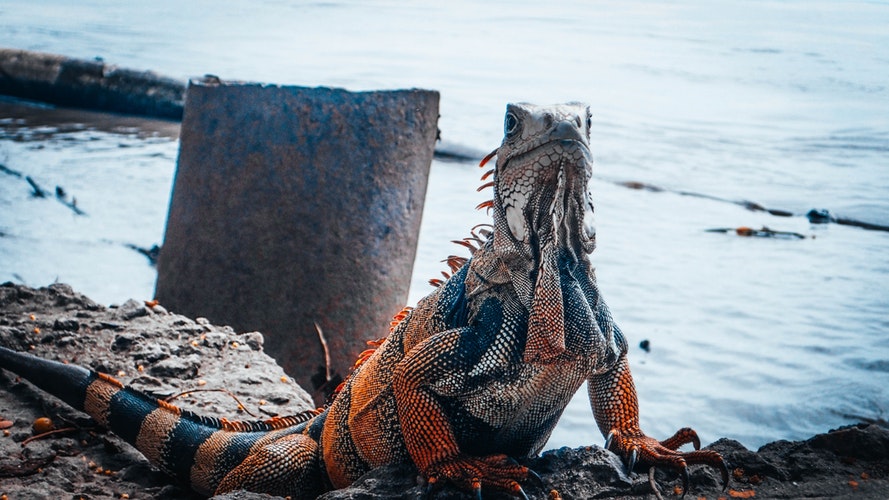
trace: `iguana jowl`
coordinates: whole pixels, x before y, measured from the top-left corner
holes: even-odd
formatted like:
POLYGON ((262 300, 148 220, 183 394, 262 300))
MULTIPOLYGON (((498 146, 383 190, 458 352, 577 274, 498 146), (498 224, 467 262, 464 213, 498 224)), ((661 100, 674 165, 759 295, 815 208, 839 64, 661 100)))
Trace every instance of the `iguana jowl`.
POLYGON ((704 463, 719 469, 726 483, 728 469, 719 454, 704 449, 685 453, 674 450, 687 443, 700 444, 693 430, 684 428, 662 443, 646 436, 639 428, 637 399, 626 357, 627 344, 600 295, 589 256, 595 246, 592 203, 587 189, 593 169, 589 144, 590 114, 586 105, 573 103, 544 107, 516 103, 507 106, 504 141, 495 152, 497 159, 493 175, 494 200, 483 205, 493 211, 493 229, 481 238, 470 259, 451 258, 455 273, 412 309, 401 313, 389 336, 359 364, 328 408, 301 415, 254 422, 234 422, 194 415, 125 387, 109 376, 0 348, 0 367, 16 372, 77 408, 83 410, 135 446, 154 464, 206 495, 240 489, 311 499, 327 489, 345 487, 375 466, 411 461, 431 485, 446 481, 470 492, 492 487, 525 497, 520 484, 533 473, 511 459, 532 456, 540 452, 573 394, 587 380, 593 413, 609 447, 627 459, 631 468, 637 460, 678 470, 687 481, 687 463, 704 463))

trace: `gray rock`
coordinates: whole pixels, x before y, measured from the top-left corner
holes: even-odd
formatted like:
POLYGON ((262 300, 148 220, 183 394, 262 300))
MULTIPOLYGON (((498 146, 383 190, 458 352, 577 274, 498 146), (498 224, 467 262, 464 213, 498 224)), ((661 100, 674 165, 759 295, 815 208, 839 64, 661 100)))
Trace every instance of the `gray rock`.
POLYGON ((79 328, 79 323, 77 320, 70 318, 58 318, 53 324, 53 330, 60 331, 69 331, 76 332, 79 328))
MULTIPOLYGON (((255 417, 237 409, 239 404, 224 392, 198 392, 174 400, 177 406, 206 415, 241 420, 296 413, 314 407, 308 395, 289 380, 282 383, 283 370, 260 349, 229 349, 231 342, 243 342, 243 337, 229 328, 206 325, 196 332, 193 320, 177 315, 146 314, 124 319, 120 309, 104 308, 66 286, 56 285, 38 290, 5 282, 0 289, 0 345, 52 359, 93 367, 104 367, 109 374, 132 386, 164 397, 195 389, 226 389, 235 395, 255 417), (37 342, 33 329, 63 324, 74 316, 78 318, 78 332, 64 330, 65 335, 48 335, 46 343, 37 342), (219 345, 203 345, 201 335, 219 339, 219 345), (241 380, 255 377, 263 390, 241 380), (265 392, 276 394, 277 398, 265 398, 265 392), (158 370, 165 376, 151 376, 158 370)), ((0 493, 12 498, 67 498, 118 499, 125 493, 132 499, 194 500, 195 495, 173 484, 166 475, 150 466, 134 449, 113 435, 99 432, 93 421, 0 369, 0 419, 15 422, 7 438, 0 433, 0 493), (31 433, 31 422, 42 416, 51 417, 58 427, 78 425, 82 430, 20 445, 31 433)))
MULTIPOLYGON (((135 387, 165 396, 200 387, 227 388, 249 408, 264 415, 293 413, 312 407, 307 395, 291 382, 282 382, 283 371, 267 355, 252 348, 231 349, 231 342, 242 342, 244 337, 207 323, 211 334, 229 335, 220 347, 202 346, 192 320, 179 316, 143 316, 120 322, 120 333, 97 327, 118 312, 98 306, 66 287, 33 289, 8 283, 0 285, 0 345, 55 359, 87 365, 121 366, 124 372, 111 374, 135 387), (198 363, 196 378, 207 382, 201 387, 195 379, 162 379, 149 376, 137 369, 145 360, 134 357, 143 343, 158 344, 163 351, 198 363), (53 325, 56 320, 71 317, 71 304, 95 308, 89 318, 83 319, 76 343, 60 346, 56 340, 31 347, 34 324, 53 325), (115 338, 128 338, 132 342, 115 342, 115 338)), ((16 499, 72 498, 119 499, 124 493, 132 499, 194 500, 195 495, 176 485, 122 440, 95 428, 91 420, 0 370, 0 419, 13 421, 9 437, 0 437, 0 493, 16 499), (31 435, 31 422, 40 416, 49 416, 60 425, 75 425, 81 430, 36 441, 22 447, 20 443, 31 435)), ((691 466, 689 498, 793 498, 885 499, 889 486, 889 430, 885 421, 842 428, 799 442, 777 441, 752 452, 733 439, 721 439, 708 447, 721 453, 728 462, 732 480, 724 492, 716 470, 702 466, 691 466)), ((544 499, 555 489, 565 500, 596 498, 629 499, 654 499, 644 465, 628 476, 617 456, 597 446, 555 449, 523 463, 542 476, 542 485, 530 480, 523 485, 531 499, 544 499)), ((322 495, 323 500, 417 499, 425 489, 411 465, 398 464, 374 469, 347 488, 322 495)), ((175 401, 178 406, 200 413, 233 419, 248 418, 226 394, 201 391, 175 401)), ((654 476, 664 498, 679 498, 681 481, 675 472, 659 470, 654 476)), ((221 500, 266 500, 277 497, 247 492, 233 492, 213 498, 221 500)), ((469 495, 444 484, 432 498, 438 500, 466 499, 469 495)), ((514 498, 498 492, 484 491, 485 500, 514 498)))
POLYGON ((144 303, 131 299, 130 299, 119 307, 118 312, 123 319, 127 320, 131 320, 138 317, 150 315, 150 312, 144 303))

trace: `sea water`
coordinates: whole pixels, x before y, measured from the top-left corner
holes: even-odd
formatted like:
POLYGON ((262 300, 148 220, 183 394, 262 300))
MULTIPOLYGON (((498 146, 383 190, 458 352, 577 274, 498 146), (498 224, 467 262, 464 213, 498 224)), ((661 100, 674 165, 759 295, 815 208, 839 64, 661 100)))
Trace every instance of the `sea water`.
MULTIPOLYGON (((505 103, 585 101, 593 108, 594 193, 598 247, 593 257, 601 290, 630 343, 630 359, 639 393, 643 430, 664 438, 683 425, 697 428, 705 443, 726 435, 753 448, 774 439, 797 439, 861 419, 886 419, 889 402, 889 233, 839 225, 812 225, 803 215, 810 209, 829 209, 834 215, 889 226, 889 2, 640 2, 430 2, 166 1, 144 2, 7 0, 0 4, 0 46, 57 53, 185 78, 214 73, 222 78, 310 86, 337 86, 355 90, 422 87, 441 91, 441 134, 444 141, 484 153, 500 144, 505 103), (743 226, 793 232, 805 237, 749 238, 706 230, 743 226), (745 200, 795 214, 778 218, 731 202, 745 200), (640 182, 663 190, 627 190, 625 181, 640 182)), ((176 138, 135 128, 67 126, 9 112, 0 118, 0 279, 40 286, 59 280, 105 304, 152 297, 156 270, 128 244, 144 248, 161 243, 178 145, 176 138), (55 186, 61 187, 86 217, 54 199, 55 186), (24 175, 50 191, 48 198, 34 198, 24 175)), ((411 303, 432 290, 426 282, 446 267, 439 261, 461 249, 450 243, 488 217, 473 208, 491 194, 475 192, 482 171, 471 163, 434 161, 411 291, 411 303)), ((548 446, 602 443, 583 390, 569 405, 548 446)))

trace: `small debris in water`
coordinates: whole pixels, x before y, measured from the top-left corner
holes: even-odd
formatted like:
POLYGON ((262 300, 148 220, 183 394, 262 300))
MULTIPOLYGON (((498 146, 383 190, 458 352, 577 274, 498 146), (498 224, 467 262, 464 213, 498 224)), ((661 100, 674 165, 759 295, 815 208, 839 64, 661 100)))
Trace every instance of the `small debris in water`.
POLYGON ((705 230, 709 232, 728 233, 733 232, 739 236, 750 237, 792 238, 801 239, 806 239, 805 235, 799 233, 787 231, 781 231, 773 230, 765 226, 759 229, 755 229, 745 226, 741 226, 736 228, 714 228, 705 230))
MULTIPOLYGON (((161 248, 159 245, 155 244, 149 248, 141 247, 137 245, 130 243, 123 244, 125 247, 136 251, 148 258, 150 266, 156 266, 159 256, 161 248)), ((148 307, 154 307, 153 305, 148 307)))
POLYGON ((32 188, 32 196, 40 198, 46 197, 46 191, 35 182, 32 177, 26 175, 25 179, 30 185, 32 188))

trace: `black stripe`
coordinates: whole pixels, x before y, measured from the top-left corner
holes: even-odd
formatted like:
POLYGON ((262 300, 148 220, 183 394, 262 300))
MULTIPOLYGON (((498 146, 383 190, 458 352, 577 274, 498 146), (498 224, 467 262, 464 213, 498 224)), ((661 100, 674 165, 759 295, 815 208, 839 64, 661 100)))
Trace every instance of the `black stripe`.
POLYGON ((451 328, 459 328, 467 325, 468 319, 468 302, 465 293, 465 282, 466 276, 469 271, 469 265, 464 265, 461 269, 450 278, 443 286, 438 307, 443 316, 445 322, 451 328))
POLYGON ((57 397, 75 409, 82 410, 86 395, 86 388, 97 378, 96 374, 82 367, 70 364, 65 364, 0 347, 0 367, 16 373, 41 389, 57 397))
POLYGON ((329 413, 329 408, 312 420, 310 425, 308 427, 307 434, 309 437, 317 442, 320 442, 324 424, 329 413))
POLYGON ((139 392, 129 389, 121 389, 111 397, 109 404, 108 426, 111 431, 129 443, 135 445, 142 423, 147 416, 159 407, 157 401, 139 392))
POLYGON ((186 483, 190 483, 190 473, 195 461, 197 449, 211 435, 218 430, 200 424, 185 418, 181 418, 172 431, 165 442, 161 458, 164 468, 186 483))
POLYGON ((99 378, 96 372, 90 371, 86 376, 82 376, 77 372, 67 374, 66 383, 60 385, 57 381, 50 384, 58 389, 46 391, 78 410, 83 411, 88 388, 93 382, 99 378), (73 377, 79 375, 79 380, 73 377))
POLYGON ((214 485, 218 485, 226 474, 237 466, 245 459, 253 445, 261 438, 267 436, 267 433, 261 432, 252 432, 250 433, 239 433, 229 440, 225 449, 220 451, 220 455, 216 459, 216 464, 213 470, 213 475, 212 480, 214 485))

